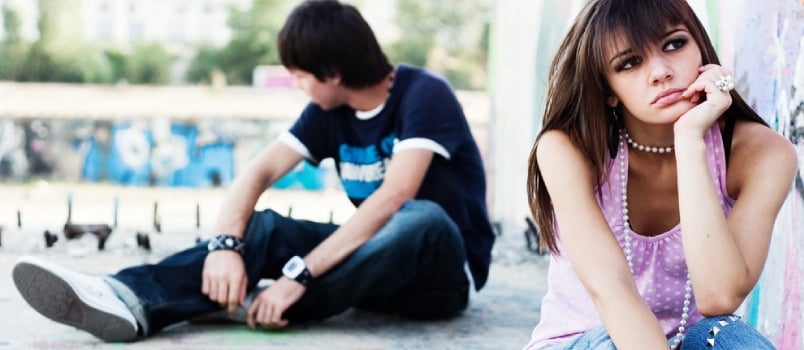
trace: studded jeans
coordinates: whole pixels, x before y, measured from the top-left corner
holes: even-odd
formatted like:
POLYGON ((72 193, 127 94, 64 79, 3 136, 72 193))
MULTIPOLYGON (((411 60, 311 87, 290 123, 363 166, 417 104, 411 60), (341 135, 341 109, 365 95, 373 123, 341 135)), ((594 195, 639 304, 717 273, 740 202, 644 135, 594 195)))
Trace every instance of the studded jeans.
MULTIPOLYGON (((732 315, 703 318, 695 323, 688 331, 681 346, 681 350, 773 350, 777 349, 768 340, 755 329, 743 321, 740 317, 732 315)), ((562 343, 547 345, 539 350, 617 350, 603 326, 599 326, 585 332, 576 338, 562 343)))
MULTIPOLYGON (((333 269, 311 281, 303 297, 285 312, 284 316, 292 322, 323 319, 354 307, 419 319, 447 318, 459 314, 468 305, 469 281, 464 271, 466 258, 463 239, 457 227, 439 205, 429 201, 413 200, 405 203, 395 215, 369 240, 333 269)), ((207 253, 206 241, 172 255, 156 264, 131 267, 110 276, 106 279, 136 316, 146 337, 172 324, 219 311, 221 307, 201 293, 202 270, 207 253)), ((261 278, 277 279, 281 275, 281 267, 294 255, 304 256, 337 229, 337 225, 290 219, 270 210, 253 213, 246 228, 244 261, 248 278, 247 292, 253 290, 261 278)))

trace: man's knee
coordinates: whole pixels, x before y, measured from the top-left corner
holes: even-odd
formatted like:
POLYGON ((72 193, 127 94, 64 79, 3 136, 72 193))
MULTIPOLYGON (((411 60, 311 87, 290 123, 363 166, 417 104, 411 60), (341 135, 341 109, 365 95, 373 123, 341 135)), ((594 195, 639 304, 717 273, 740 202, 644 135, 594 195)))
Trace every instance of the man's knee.
POLYGON ((255 224, 260 226, 273 225, 279 220, 286 217, 271 209, 266 209, 261 211, 253 211, 249 220, 248 227, 255 224))
POLYGON ((445 247, 454 247, 456 255, 463 254, 463 242, 460 232, 454 222, 438 204, 425 200, 412 200, 403 204, 400 210, 360 249, 365 253, 380 251, 385 255, 391 251, 402 252, 419 252, 434 250, 445 252, 445 247))
POLYGON ((392 217, 391 221, 392 225, 396 224, 413 233, 422 233, 433 234, 444 233, 458 235, 459 231, 455 223, 441 206, 434 202, 427 200, 409 200, 403 204, 399 211, 392 217))

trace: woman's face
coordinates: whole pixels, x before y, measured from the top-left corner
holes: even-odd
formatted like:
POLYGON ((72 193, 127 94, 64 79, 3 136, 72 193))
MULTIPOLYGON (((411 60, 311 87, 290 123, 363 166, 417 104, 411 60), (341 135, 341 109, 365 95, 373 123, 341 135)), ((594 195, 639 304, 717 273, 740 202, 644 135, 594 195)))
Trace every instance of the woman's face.
POLYGON ((699 69, 702 65, 702 55, 699 47, 685 25, 667 27, 666 33, 660 40, 647 46, 644 52, 637 52, 620 34, 606 50, 606 76, 614 95, 609 104, 613 106, 622 103, 622 112, 649 124, 663 124, 672 123, 695 105, 688 100, 681 97, 684 90, 694 82, 699 74, 699 69))

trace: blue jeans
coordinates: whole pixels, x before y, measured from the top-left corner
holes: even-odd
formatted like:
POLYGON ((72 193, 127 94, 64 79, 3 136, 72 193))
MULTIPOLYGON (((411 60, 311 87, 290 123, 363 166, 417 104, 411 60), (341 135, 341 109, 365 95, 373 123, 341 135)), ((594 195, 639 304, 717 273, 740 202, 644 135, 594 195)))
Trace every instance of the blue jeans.
MULTIPOLYGON (((743 321, 740 317, 732 315, 705 318, 700 320, 689 329, 682 343, 681 350, 738 350, 742 349, 749 350, 772 350, 776 349, 768 340, 755 329, 743 321)), ((563 343, 554 344, 543 347, 539 350, 615 350, 616 348, 604 327, 600 326, 588 330, 578 337, 563 343)))
MULTIPOLYGON (((416 319, 446 318, 458 315, 468 304, 469 282, 464 270, 466 258, 463 239, 457 227, 439 205, 429 201, 413 200, 405 203, 395 215, 370 239, 337 266, 310 282, 303 297, 285 312, 284 316, 292 322, 322 319, 342 312, 351 307, 393 314, 416 319)), ((201 292, 202 272, 207 253, 206 241, 170 256, 156 264, 130 267, 106 279, 136 316, 146 337, 172 324, 221 310, 220 305, 211 301, 201 292)), ((304 256, 336 230, 338 226, 284 217, 271 210, 253 213, 246 228, 244 262, 248 279, 247 292, 253 291, 261 277, 275 279, 281 276, 281 268, 294 255, 304 256)))

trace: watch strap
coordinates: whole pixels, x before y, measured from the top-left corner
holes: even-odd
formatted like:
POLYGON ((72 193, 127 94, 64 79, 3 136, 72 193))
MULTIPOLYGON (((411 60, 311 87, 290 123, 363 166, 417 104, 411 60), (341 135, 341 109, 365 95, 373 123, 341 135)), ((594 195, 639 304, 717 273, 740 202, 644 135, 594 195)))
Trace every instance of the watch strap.
POLYGON ((307 267, 305 266, 303 270, 298 275, 294 280, 302 284, 303 285, 307 286, 312 279, 312 275, 307 267))

